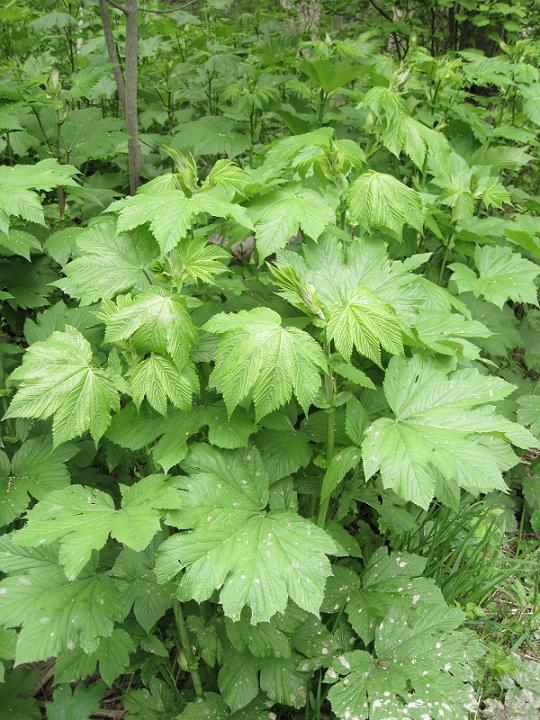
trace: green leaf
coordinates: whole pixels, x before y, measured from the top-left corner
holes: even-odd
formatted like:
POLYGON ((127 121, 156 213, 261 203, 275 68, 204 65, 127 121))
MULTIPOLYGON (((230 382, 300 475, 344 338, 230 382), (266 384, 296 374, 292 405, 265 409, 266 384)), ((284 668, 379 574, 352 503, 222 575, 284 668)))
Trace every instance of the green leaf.
POLYGON ((254 221, 257 247, 261 259, 266 257, 285 247, 291 238, 298 234, 300 230, 312 240, 317 240, 328 225, 335 222, 337 197, 328 194, 324 195, 310 188, 304 188, 295 184, 289 184, 264 196, 249 207, 250 215, 254 221))
POLYGON ((366 645, 374 641, 376 629, 386 614, 395 603, 401 603, 407 608, 434 607, 445 608, 445 602, 439 589, 431 578, 421 577, 426 565, 426 559, 406 552, 396 552, 389 553, 385 547, 379 549, 371 556, 361 577, 361 587, 352 594, 346 607, 346 612, 352 627, 366 645))
POLYGON ((129 548, 124 548, 119 554, 111 571, 112 575, 116 578, 117 584, 121 591, 126 607, 133 610, 136 619, 146 632, 150 632, 154 625, 172 605, 172 584, 158 584, 154 571, 154 548, 152 544, 146 551, 135 551, 129 548))
POLYGON ((242 408, 237 408, 229 417, 226 410, 222 405, 217 404, 208 408, 203 413, 202 418, 208 426, 208 439, 211 444, 224 449, 234 449, 247 446, 249 441, 249 437, 255 432, 256 428, 251 414, 242 408))
POLYGON ((225 629, 229 640, 238 653, 247 652, 257 658, 265 658, 269 657, 288 658, 292 655, 290 641, 286 634, 279 628, 279 624, 273 621, 259 624, 254 626, 250 624, 248 619, 244 617, 233 623, 229 618, 225 618, 225 629))
POLYGON ((225 117, 221 116, 207 116, 191 122, 183 123, 179 132, 174 135, 171 142, 172 147, 182 150, 192 149, 196 156, 205 155, 219 155, 224 154, 231 158, 235 157, 250 148, 250 139, 247 133, 240 132, 237 123, 225 117))
POLYGON ((155 289, 137 296, 124 304, 104 303, 104 310, 102 316, 106 326, 105 341, 117 343, 129 339, 135 348, 142 352, 154 352, 169 356, 178 363, 187 358, 191 345, 195 342, 197 335, 183 297, 179 295, 170 296, 162 290, 155 289))
POLYGON ((515 387, 499 378, 486 376, 473 369, 453 370, 451 364, 418 355, 409 360, 392 358, 387 369, 384 384, 384 393, 395 417, 378 419, 368 428, 362 448, 364 467, 367 480, 380 470, 384 487, 392 489, 401 497, 426 509, 437 491, 437 478, 454 492, 459 486, 474 494, 495 489, 506 490, 501 471, 509 468, 499 465, 500 459, 483 441, 484 436, 493 436, 493 442, 502 442, 501 437, 520 447, 533 447, 538 443, 527 430, 497 414, 493 403, 505 397, 513 391, 515 387))
MULTIPOLYGON (((345 245, 329 233, 317 243, 307 242, 302 243, 302 254, 285 251, 278 253, 277 268, 292 268, 308 285, 312 298, 317 297, 320 319, 328 319, 335 310, 348 316, 352 331, 362 337, 362 328, 352 321, 357 316, 363 320, 361 311, 347 311, 348 304, 359 291, 361 300, 364 292, 364 299, 373 297, 378 312, 383 314, 387 323, 389 316, 401 323, 404 329, 417 315, 416 311, 426 300, 420 277, 411 271, 429 259, 429 254, 411 256, 404 262, 388 260, 386 245, 379 240, 365 238, 350 245, 345 245)), ((279 294, 305 313, 305 297, 300 296, 296 290, 287 287, 279 294)), ((349 369, 349 379, 357 383, 358 374, 351 378, 349 369)), ((337 335, 344 334, 336 327, 337 335)))
POLYGON ((178 720, 200 720, 203 718, 210 720, 272 720, 271 715, 265 708, 263 703, 256 700, 240 710, 231 713, 223 700, 219 695, 212 693, 205 693, 205 697, 189 703, 180 715, 177 716, 178 720))
POLYGON ((109 636, 112 632, 115 621, 122 619, 122 606, 120 594, 112 579, 104 574, 84 574, 76 580, 67 580, 63 569, 39 553, 21 551, 8 540, 1 540, 2 552, 0 564, 4 570, 14 568, 12 574, 0 582, 0 610, 3 625, 7 627, 23 626, 19 633, 15 658, 17 664, 44 660, 57 655, 61 652, 79 646, 88 654, 95 650, 101 637, 109 636))
POLYGON ((328 698, 337 717, 343 720, 351 720, 354 716, 366 720, 376 720, 384 718, 409 718, 432 720, 467 720, 469 705, 475 701, 472 685, 474 663, 481 654, 480 644, 475 635, 454 631, 464 618, 460 610, 435 610, 408 613, 399 605, 391 609, 377 629, 375 637, 375 658, 362 649, 343 654, 326 673, 325 682, 334 682, 339 675, 343 677, 329 690, 328 698))
POLYGON ((15 229, 10 229, 6 234, 0 232, 0 250, 7 254, 19 255, 30 261, 32 252, 41 252, 41 244, 34 236, 27 232, 15 229))
POLYGON ((77 577, 90 559, 93 550, 101 550, 110 535, 133 550, 143 550, 160 529, 161 510, 179 508, 179 495, 174 486, 161 475, 151 475, 130 486, 121 486, 122 496, 122 508, 116 511, 111 496, 99 490, 79 485, 72 485, 64 489, 50 493, 28 513, 26 526, 17 532, 14 539, 22 545, 33 546, 60 541, 59 559, 70 578, 77 577))
POLYGON ((97 664, 99 667, 99 674, 108 686, 112 687, 115 681, 128 667, 131 653, 135 651, 136 647, 132 637, 125 631, 119 628, 115 628, 110 635, 100 639, 96 650, 86 654, 81 648, 73 648, 61 654, 56 661, 55 678, 60 682, 71 682, 77 679, 83 679, 95 673, 97 664))
POLYGON ((294 394, 306 414, 316 395, 321 383, 320 372, 326 365, 324 354, 317 342, 305 332, 293 327, 281 327, 281 316, 266 307, 235 313, 220 313, 207 322, 203 329, 223 336, 217 342, 215 366, 209 382, 222 393, 229 415, 242 400, 252 396, 255 407, 257 421, 288 402, 294 394))
POLYGON ((330 93, 347 84, 358 77, 364 72, 364 68, 360 65, 353 64, 349 62, 317 57, 312 59, 303 59, 299 65, 300 70, 306 74, 314 83, 324 90, 325 93, 330 93))
POLYGON ((193 394, 198 392, 199 388, 198 376, 194 365, 189 360, 179 365, 164 357, 153 354, 137 364, 130 373, 131 394, 137 407, 139 407, 145 397, 153 408, 164 416, 167 412, 167 404, 169 400, 178 409, 187 410, 191 407, 193 394))
POLYGON ((251 623, 267 622, 277 613, 284 611, 289 597, 301 608, 317 614, 322 600, 325 581, 331 571, 326 555, 336 551, 334 543, 323 531, 301 516, 289 511, 266 511, 269 498, 269 478, 258 453, 255 449, 240 450, 227 453, 202 445, 194 447, 184 465, 191 476, 178 480, 184 509, 171 515, 171 523, 189 531, 176 534, 163 543, 158 552, 157 572, 164 579, 174 576, 181 567, 185 568, 180 584, 180 596, 200 602, 209 598, 216 589, 221 588, 220 599, 226 616, 238 621, 244 606, 251 607, 251 623))
POLYGON ((77 242, 81 255, 70 262, 62 269, 66 277, 55 282, 58 287, 72 297, 79 299, 84 306, 100 299, 108 299, 123 291, 133 289, 146 290, 149 286, 146 270, 158 254, 157 244, 150 238, 143 235, 136 237, 125 235, 116 235, 114 225, 109 222, 99 222, 89 228, 81 234, 77 242))
POLYGON ((376 228, 385 228, 401 236, 404 224, 407 224, 422 233, 423 217, 421 198, 418 192, 408 187, 391 175, 370 171, 360 175, 350 188, 348 196, 349 211, 352 219, 367 229, 376 228))
MULTIPOLYGON (((0 628, 0 684, 5 682, 5 668, 2 661, 11 661, 14 655, 17 641, 17 631, 10 629, 0 628)), ((0 697, 1 695, 1 685, 0 687, 0 697)))
POLYGON ((28 669, 16 668, 8 676, 5 683, 0 684, 0 706, 9 712, 9 720, 41 720, 42 716, 39 706, 33 696, 33 691, 38 679, 38 672, 26 670, 28 669))
POLYGON ((361 458, 359 448, 355 446, 339 449, 331 460, 324 476, 320 495, 321 501, 326 500, 343 480, 347 473, 359 464, 361 458))
POLYGON ((80 435, 89 430, 96 444, 110 424, 110 412, 119 410, 118 379, 108 370, 95 367, 92 363, 92 349, 86 339, 74 327, 66 326, 65 332, 55 332, 45 341, 35 343, 27 349, 20 367, 12 373, 11 379, 20 385, 4 418, 19 417, 45 419, 53 416, 53 446, 58 445, 80 435))
POLYGON ((253 226, 243 206, 229 202, 219 188, 211 189, 188 198, 179 190, 163 190, 158 193, 144 192, 144 186, 138 194, 115 202, 109 207, 109 211, 119 213, 117 228, 118 232, 129 231, 146 223, 150 223, 150 228, 160 247, 162 253, 168 253, 186 236, 196 217, 202 214, 225 218, 231 218, 244 227, 250 230, 253 226))
POLYGON ((480 358, 478 346, 470 342, 469 338, 482 339, 491 337, 491 333, 485 325, 477 320, 469 320, 458 314, 428 309, 420 312, 413 324, 415 332, 420 342, 420 347, 424 346, 440 354, 452 356, 460 354, 469 359, 476 359, 480 358))
POLYGON ((54 449, 49 438, 45 436, 27 439, 15 453, 10 464, 5 455, 0 456, 0 485, 1 489, 0 498, 0 525, 7 525, 25 511, 30 501, 30 496, 39 500, 51 492, 68 486, 70 482, 70 475, 65 463, 77 452, 73 446, 67 445, 54 449))
POLYGON ((496 246, 476 246, 474 256, 478 274, 466 266, 459 263, 449 265, 453 272, 452 279, 457 285, 459 292, 472 292, 476 298, 480 296, 501 308, 507 300, 538 305, 537 292, 535 281, 540 273, 540 267, 534 263, 525 259, 518 253, 512 252, 509 248, 496 246))
POLYGON ((229 253, 217 245, 207 243, 204 238, 194 238, 184 241, 177 249, 178 255, 183 267, 185 273, 194 280, 200 280, 205 283, 213 284, 216 282, 215 277, 227 270, 226 264, 230 257, 229 253))
POLYGON ((283 425, 281 422, 275 430, 272 425, 259 431, 256 437, 256 443, 272 484, 289 475, 294 475, 300 468, 308 465, 312 455, 312 451, 307 435, 295 429, 293 425, 288 419, 284 419, 283 425))
POLYGON ((476 320, 481 322, 492 333, 489 337, 475 339, 476 344, 485 349, 487 353, 493 356, 507 358, 509 350, 522 344, 522 340, 518 328, 518 321, 514 312, 508 305, 504 305, 501 309, 495 308, 492 304, 476 298, 471 294, 467 294, 461 297, 476 320))
POLYGON ((52 702, 46 702, 46 708, 47 716, 48 720, 87 720, 94 712, 100 708, 100 702, 105 690, 104 686, 100 683, 96 683, 87 687, 79 685, 72 691, 69 685, 57 686, 54 693, 52 702))
POLYGON ((517 413, 518 421, 523 425, 529 427, 531 432, 540 440, 540 396, 534 395, 525 395, 517 398, 518 409, 517 413))
POLYGON ((249 653, 241 654, 231 649, 224 654, 222 665, 218 674, 218 687, 226 703, 233 712, 245 707, 255 699, 259 693, 258 670, 253 658, 249 653))
POLYGON ((70 186, 77 185, 71 177, 78 172, 76 168, 70 165, 60 165, 56 159, 49 158, 31 165, 0 166, 0 232, 7 234, 9 227, 9 217, 14 216, 32 222, 44 225, 45 221, 39 197, 33 190, 49 191, 58 186, 70 186))
POLYGON ((360 284, 346 299, 345 304, 333 307, 328 318, 327 331, 329 338, 333 340, 338 351, 349 363, 353 348, 379 365, 381 364, 381 348, 395 355, 403 355, 402 331, 401 324, 393 307, 381 300, 379 296, 360 284))

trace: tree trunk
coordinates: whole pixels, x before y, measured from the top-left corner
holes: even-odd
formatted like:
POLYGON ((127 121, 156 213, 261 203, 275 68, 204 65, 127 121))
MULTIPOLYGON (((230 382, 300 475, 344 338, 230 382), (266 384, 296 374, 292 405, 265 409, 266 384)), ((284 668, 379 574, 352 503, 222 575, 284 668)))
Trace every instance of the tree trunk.
POLYGON ((140 184, 140 173, 142 165, 142 156, 140 148, 138 126, 138 102, 137 98, 138 82, 138 0, 126 0, 126 37, 125 60, 125 109, 126 129, 129 137, 128 144, 128 157, 129 171, 130 193, 134 195, 140 184))
POLYGON ((119 101, 124 113, 126 130, 128 137, 128 162, 130 194, 134 194, 140 185, 140 176, 142 164, 142 156, 140 148, 138 125, 138 0, 125 0, 125 5, 112 4, 124 13, 126 26, 125 59, 125 72, 122 73, 114 39, 108 10, 109 0, 100 0, 100 9, 107 51, 113 70, 119 101))

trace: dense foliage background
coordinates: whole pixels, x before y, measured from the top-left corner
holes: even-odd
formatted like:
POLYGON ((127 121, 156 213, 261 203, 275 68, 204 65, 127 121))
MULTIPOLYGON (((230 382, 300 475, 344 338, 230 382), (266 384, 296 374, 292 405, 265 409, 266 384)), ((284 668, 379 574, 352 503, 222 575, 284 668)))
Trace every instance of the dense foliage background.
POLYGON ((540 387, 539 258, 540 5, 536 2, 284 0, 269 2, 214 0, 9 0, 0 7, 0 248, 2 450, 0 461, 0 714, 11 720, 137 719, 340 720, 533 720, 540 717, 540 387))

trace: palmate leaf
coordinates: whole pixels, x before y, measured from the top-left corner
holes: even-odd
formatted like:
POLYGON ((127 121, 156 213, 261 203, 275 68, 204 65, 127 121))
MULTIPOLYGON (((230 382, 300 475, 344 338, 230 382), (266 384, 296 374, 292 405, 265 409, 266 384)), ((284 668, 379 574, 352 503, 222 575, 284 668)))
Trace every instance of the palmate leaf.
POLYGON ((540 266, 524 258, 518 253, 513 252, 510 248, 495 246, 482 246, 476 245, 474 257, 478 275, 468 267, 460 263, 454 263, 449 266, 453 273, 451 278, 457 285, 459 292, 471 292, 477 297, 481 297, 501 308, 507 300, 538 304, 537 295, 538 291, 535 282, 536 278, 540 275, 540 266))
POLYGON ((221 274, 227 270, 227 263, 230 258, 230 254, 222 248, 214 244, 208 244, 204 238, 192 238, 182 243, 177 249, 178 256, 182 263, 184 272, 194 280, 200 280, 206 283, 212 284, 216 282, 215 276, 221 274))
POLYGON ((245 707, 235 712, 231 712, 224 701, 219 695, 212 693, 205 693, 205 697, 189 703, 187 705, 181 714, 177 716, 177 720, 272 720, 272 715, 265 706, 264 703, 256 700, 245 707))
POLYGON ((440 354, 452 356, 458 354, 470 359, 478 359, 480 355, 479 348, 471 342, 469 338, 477 339, 489 338, 492 334, 485 325, 477 320, 469 320, 458 314, 443 311, 425 310, 418 313, 418 318, 413 322, 415 334, 420 342, 420 347, 424 346, 431 349, 440 354))
POLYGON ((291 511, 267 511, 269 496, 269 479, 257 450, 219 451, 205 445, 195 445, 183 466, 191 474, 178 480, 183 508, 169 517, 171 523, 184 530, 165 541, 158 550, 157 573, 163 579, 174 577, 183 566, 184 570, 179 588, 179 596, 200 602, 209 598, 216 589, 220 588, 220 598, 225 614, 234 620, 238 620, 245 605, 251 609, 251 623, 268 622, 276 613, 283 612, 290 597, 299 607, 317 615, 322 601, 325 582, 331 571, 327 555, 337 552, 335 544, 327 534, 308 520, 291 511))
POLYGON ((70 482, 70 474, 65 464, 77 451, 75 447, 67 444, 53 450, 51 440, 46 436, 27 439, 14 454, 11 463, 4 454, 0 455, 0 526, 9 524, 21 514, 27 507, 30 501, 30 496, 36 499, 41 499, 49 493, 67 486, 70 482))
POLYGON ((168 401, 181 410, 187 410, 191 407, 193 394, 198 392, 199 388, 198 376, 194 364, 188 360, 181 364, 177 364, 167 358, 152 353, 149 357, 139 362, 130 373, 129 378, 132 397, 138 408, 145 397, 153 408, 158 412, 164 415, 166 414, 168 401))
POLYGON ((104 310, 101 316, 106 325, 105 342, 120 342, 130 338, 134 347, 143 352, 154 352, 170 356, 176 363, 186 359, 191 345, 195 342, 197 334, 183 297, 179 295, 171 296, 161 289, 155 289, 136 296, 125 304, 104 303, 104 310))
POLYGON ((41 720, 42 717, 39 705, 32 695, 39 676, 37 671, 29 671, 28 669, 16 668, 10 672, 6 679, 6 682, 0 683, 0 702, 2 707, 7 709, 11 720, 41 720))
POLYGON ((17 664, 47 659, 79 645, 88 654, 97 648, 100 638, 108 636, 112 633, 115 621, 121 621, 125 615, 120 593, 113 580, 107 574, 88 571, 75 580, 68 580, 63 569, 57 563, 55 554, 42 548, 36 549, 21 548, 7 535, 0 540, 0 569, 10 574, 0 582, 0 612, 2 625, 6 627, 23 626, 18 635, 15 660, 17 664))
POLYGON ((0 166, 0 233, 8 234, 10 217, 14 216, 22 219, 44 225, 45 223, 44 216, 39 197, 34 190, 49 191, 58 186, 70 186, 76 184, 72 178, 78 171, 72 165, 60 165, 56 159, 50 158, 31 165, 0 166))
POLYGON ((352 627, 366 645, 373 641, 378 626, 392 606, 397 602, 410 608, 435 606, 441 608, 445 608, 445 602, 439 589, 431 578, 421 577, 427 562, 425 558, 404 552, 393 552, 389 555, 387 549, 384 547, 379 549, 371 556, 361 577, 361 588, 355 588, 346 607, 346 612, 352 627))
POLYGON ((288 402, 294 394, 306 414, 321 384, 320 372, 327 366, 324 354, 318 343, 305 332, 293 327, 281 327, 281 316, 266 307, 235 313, 220 313, 207 322, 204 328, 210 332, 223 335, 217 343, 215 355, 215 366, 210 379, 211 384, 222 393, 229 415, 243 399, 252 396, 255 407, 257 421, 288 402))
POLYGON ((529 427, 532 433, 538 438, 540 443, 540 395, 524 395, 517 399, 518 409, 517 413, 519 422, 524 425, 529 427))
POLYGON ((67 277, 55 282, 58 287, 72 297, 79 299, 82 305, 92 304, 98 300, 111 298, 120 292, 133 289, 146 290, 150 284, 145 272, 151 263, 160 254, 157 245, 151 238, 143 234, 137 236, 117 235, 113 223, 104 221, 91 226, 78 237, 77 244, 81 252, 80 256, 68 263, 62 270, 67 277))
POLYGON ((162 253, 170 252, 187 234, 197 216, 206 214, 215 217, 230 218, 246 229, 252 229, 253 225, 245 209, 241 206, 230 202, 226 192, 217 187, 196 194, 188 198, 179 190, 167 189, 156 192, 145 191, 144 185, 137 194, 115 202, 107 210, 119 213, 117 228, 118 232, 128 231, 148 223, 162 253))
POLYGON ((395 417, 378 419, 367 429, 362 449, 365 474, 368 479, 380 470, 384 487, 392 489, 401 497, 426 509, 435 495, 444 501, 458 497, 460 486, 473 494, 506 488, 500 471, 508 469, 507 453, 495 453, 492 447, 485 444, 485 438, 496 444, 504 443, 503 438, 519 447, 535 447, 538 443, 528 430, 498 414, 492 404, 510 394, 516 388, 502 379, 482 375, 474 369, 453 370, 452 363, 417 355, 410 360, 391 358, 384 381, 384 393, 395 417))
POLYGON ((96 649, 88 654, 78 646, 60 654, 55 663, 55 678, 57 682, 72 682, 78 679, 83 679, 95 673, 97 664, 99 668, 99 675, 110 688, 116 679, 124 672, 129 664, 130 654, 136 650, 136 645, 131 635, 121 628, 115 628, 111 634, 100 639, 96 649))
POLYGON ((327 331, 342 356, 349 362, 353 348, 379 365, 381 360, 381 348, 398 355, 403 353, 402 333, 407 327, 407 322, 415 318, 415 311, 423 302, 424 294, 418 282, 419 278, 409 271, 427 260, 429 255, 412 256, 406 263, 389 261, 385 244, 377 240, 363 239, 350 246, 342 245, 338 240, 328 236, 316 243, 303 243, 302 254, 287 251, 279 252, 277 260, 276 284, 281 288, 280 295, 300 309, 314 314, 315 302, 318 317, 327 320, 327 331), (309 290, 311 309, 306 304, 306 294, 298 291, 298 285, 285 284, 282 279, 290 268, 309 290))
POLYGON ((81 685, 77 686, 72 693, 72 691, 69 685, 57 686, 54 692, 53 700, 46 703, 47 716, 48 720, 87 720, 96 711, 100 708, 100 702, 105 689, 102 683, 95 683, 87 688, 81 685))
POLYGON ((95 367, 92 363, 92 349, 87 340, 73 327, 67 326, 64 332, 55 331, 46 341, 34 343, 25 353, 22 364, 11 374, 11 379, 20 385, 5 416, 44 419, 53 416, 53 446, 58 445, 80 435, 89 430, 96 444, 110 424, 110 411, 119 409, 119 387, 120 379, 109 370, 95 367))
POLYGON ((161 475, 151 475, 130 486, 121 486, 122 496, 122 508, 116 511, 111 496, 99 490, 79 485, 72 485, 49 494, 29 511, 26 525, 15 534, 15 541, 24 546, 34 547, 44 543, 60 542, 59 561, 64 566, 67 575, 72 579, 78 576, 90 559, 93 550, 101 549, 110 535, 120 542, 135 550, 144 550, 160 528, 161 510, 179 508, 179 495, 174 486, 161 475))
POLYGON ((154 542, 144 551, 135 551, 126 547, 119 554, 111 571, 111 575, 115 578, 116 583, 122 594, 126 607, 133 608, 133 612, 137 621, 148 634, 155 624, 172 605, 172 599, 173 583, 159 584, 153 570, 155 557, 154 542))
POLYGON ((195 156, 224 154, 231 158, 235 157, 250 148, 250 139, 248 133, 242 133, 237 123, 223 116, 206 116, 197 120, 185 123, 181 127, 180 131, 174 135, 171 141, 171 146, 177 149, 184 150, 192 149, 195 156))
POLYGON ((338 61, 328 58, 315 58, 311 59, 303 59, 299 65, 300 70, 304 73, 318 86, 326 93, 330 93, 357 78, 365 71, 364 66, 344 61, 338 61))
POLYGON ((354 347, 362 355, 370 359, 377 364, 381 364, 381 347, 392 354, 399 355, 403 354, 402 327, 394 309, 391 305, 384 302, 374 293, 360 285, 351 293, 345 305, 334 307, 328 317, 327 330, 329 338, 333 339, 337 350, 349 362, 354 347))
POLYGON ((421 199, 417 191, 408 187, 392 176, 374 171, 370 171, 360 175, 350 188, 348 195, 349 212, 352 220, 368 230, 372 228, 385 228, 401 236, 404 224, 408 224, 421 233, 423 225, 423 215, 421 199))
POLYGON ((258 250, 262 259, 285 247, 289 240, 301 230, 306 235, 313 240, 317 240, 328 225, 335 222, 335 215, 338 200, 337 196, 327 193, 323 195, 315 190, 295 184, 289 184, 262 197, 249 207, 249 213, 255 224, 255 231, 258 250))
POLYGON ((341 677, 330 689, 328 695, 332 709, 341 720, 440 720, 466 720, 469 716, 468 707, 474 703, 474 693, 471 686, 474 664, 483 652, 476 635, 455 631, 465 617, 460 610, 439 608, 408 611, 399 603, 388 612, 375 632, 375 658, 362 649, 341 655, 325 675, 325 682, 332 682, 341 677))
POLYGON ((218 685, 224 699, 232 710, 239 710, 249 705, 259 695, 259 688, 264 691, 270 701, 298 708, 304 707, 306 700, 306 685, 308 678, 307 672, 298 671, 298 664, 301 660, 301 656, 294 654, 289 657, 270 657, 258 658, 249 653, 240 653, 231 648, 224 654, 223 663, 218 675, 218 685))
POLYGON ((403 152, 409 156, 416 166, 422 169, 427 155, 439 162, 441 157, 450 150, 446 137, 440 132, 432 129, 410 116, 410 111, 406 103, 398 93, 389 88, 376 86, 368 90, 360 106, 369 108, 377 117, 382 126, 380 134, 382 142, 386 148, 396 156, 403 152))

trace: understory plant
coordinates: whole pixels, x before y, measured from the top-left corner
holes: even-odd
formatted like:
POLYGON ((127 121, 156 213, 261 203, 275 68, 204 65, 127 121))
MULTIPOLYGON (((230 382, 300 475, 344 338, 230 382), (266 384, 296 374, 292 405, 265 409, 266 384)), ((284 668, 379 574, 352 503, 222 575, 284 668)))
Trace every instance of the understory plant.
MULTIPOLYGON (((437 57, 411 39, 403 58, 381 50, 375 34, 301 41, 245 13, 238 34, 210 2, 205 26, 181 15, 153 21, 170 33, 158 64, 140 71, 154 82, 141 103, 144 181, 136 193, 127 196, 126 136, 114 111, 114 90, 98 60, 94 32, 99 15, 80 16, 87 50, 69 79, 49 74, 49 58, 10 61, 12 99, 0 83, 0 131, 5 128, 5 164, 0 169, 3 448, 0 454, 0 619, 1 703, 17 718, 88 718, 99 708, 144 720, 269 720, 280 718, 363 720, 466 720, 478 710, 483 643, 469 619, 510 572, 499 562, 501 546, 520 518, 522 533, 540 531, 537 456, 540 428, 537 286, 540 269, 536 127, 540 124, 538 49, 533 39, 502 46, 497 57, 470 50, 437 57), (53 694, 31 693, 46 662, 53 694), (272 48, 282 43, 286 75, 278 70, 272 48)), ((56 24, 75 32, 71 21, 54 16, 56 24)))

